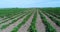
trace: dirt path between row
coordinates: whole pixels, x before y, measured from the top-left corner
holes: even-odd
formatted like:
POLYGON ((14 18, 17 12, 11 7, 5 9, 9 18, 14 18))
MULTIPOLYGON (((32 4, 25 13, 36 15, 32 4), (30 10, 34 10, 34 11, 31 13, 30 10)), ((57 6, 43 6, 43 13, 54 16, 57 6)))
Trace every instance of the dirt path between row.
POLYGON ((44 15, 52 26, 56 28, 57 32, 60 32, 60 27, 59 27, 49 18, 44 14, 44 15))
POLYGON ((18 32, 27 32, 27 31, 31 24, 34 13, 32 15, 26 23, 20 28, 18 32))
POLYGON ((11 32, 13 28, 17 26, 17 25, 23 21, 23 19, 28 15, 25 16, 14 23, 6 28, 7 29, 4 29, 0 32, 11 32))
MULTIPOLYGON (((20 16, 17 17, 13 19, 9 20, 7 22, 0 24, 0 29, 2 27, 2 25, 6 25, 10 23, 15 19, 19 18, 20 16)), ((23 14, 24 15, 24 14, 23 14)), ((21 16, 22 16, 22 15, 21 16)))
MULTIPOLYGON (((13 20, 11 18, 15 19, 14 18, 14 17, 18 18, 15 16, 21 15, 19 14, 14 16, 13 16, 10 18, 5 19, 0 22, 0 23, 4 24, 7 23, 9 23, 13 20), (7 21, 7 22, 4 21, 8 20, 7 21), (4 22, 5 22, 5 23, 1 23, 4 22)), ((1 25, 2 24, 0 24, 0 25, 1 25)))
POLYGON ((52 15, 45 12, 46 14, 51 16, 57 20, 60 21, 60 19, 59 19, 52 15))
POLYGON ((37 22, 36 20, 37 24, 36 22, 37 32, 45 32, 45 28, 44 24, 43 24, 40 16, 38 12, 37 13, 37 22))

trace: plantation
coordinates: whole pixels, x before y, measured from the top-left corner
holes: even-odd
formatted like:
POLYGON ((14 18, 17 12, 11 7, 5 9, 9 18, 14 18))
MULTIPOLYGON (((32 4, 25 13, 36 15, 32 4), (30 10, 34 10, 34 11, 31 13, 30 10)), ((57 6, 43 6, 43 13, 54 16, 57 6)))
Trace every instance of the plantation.
POLYGON ((0 32, 60 32, 60 8, 3 8, 5 9, 0 9, 0 32))

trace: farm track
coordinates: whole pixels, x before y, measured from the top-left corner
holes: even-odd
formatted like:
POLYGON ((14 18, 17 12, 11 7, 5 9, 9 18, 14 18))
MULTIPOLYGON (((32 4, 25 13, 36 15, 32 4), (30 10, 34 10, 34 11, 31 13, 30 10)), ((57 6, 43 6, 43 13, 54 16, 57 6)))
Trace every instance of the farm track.
POLYGON ((36 21, 37 32, 45 32, 45 28, 44 24, 43 24, 40 16, 38 12, 37 13, 37 23, 36 21))
POLYGON ((57 31, 58 32, 60 32, 60 27, 55 24, 49 17, 44 14, 44 15, 49 22, 57 31))

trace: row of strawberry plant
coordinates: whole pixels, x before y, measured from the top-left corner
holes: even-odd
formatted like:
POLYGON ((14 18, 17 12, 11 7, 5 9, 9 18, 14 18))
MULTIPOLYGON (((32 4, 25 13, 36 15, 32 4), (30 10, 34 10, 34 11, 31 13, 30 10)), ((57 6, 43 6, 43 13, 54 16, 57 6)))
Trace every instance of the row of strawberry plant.
POLYGON ((42 11, 45 11, 49 13, 50 12, 51 12, 57 15, 60 15, 60 8, 56 7, 58 8, 41 8, 42 11))
POLYGON ((19 15, 21 14, 19 14, 14 16, 13 17, 2 20, 0 23, 1 24, 6 22, 17 17, 19 15))
POLYGON ((23 18, 26 14, 30 14, 28 13, 26 13, 22 15, 17 18, 13 19, 11 23, 3 25, 2 26, 0 29, 1 29, 1 30, 6 28, 17 21, 21 18, 23 18))
POLYGON ((14 16, 16 17, 9 18, 4 20, 0 22, 0 24, 2 24, 9 21, 10 20, 11 20, 18 17, 19 16, 20 16, 20 14, 18 15, 14 16))
POLYGON ((18 17, 19 16, 23 14, 24 13, 21 13, 13 17, 9 18, 4 21, 0 22, 0 24, 4 23, 8 21, 18 17))
POLYGON ((60 16, 57 15, 51 12, 49 12, 43 11, 45 12, 59 19, 60 19, 60 16))
POLYGON ((8 19, 18 14, 20 14, 20 12, 18 13, 12 14, 8 14, 11 15, 7 17, 5 16, 6 17, 2 19, 4 20, 8 19))
POLYGON ((14 15, 16 13, 18 13, 25 10, 28 10, 26 9, 23 10, 22 8, 8 8, 6 9, 5 7, 4 9, 0 9, 0 17, 4 18, 4 16, 9 17, 13 14, 14 15))
MULTIPOLYGON (((27 12, 25 11, 30 12, 27 10, 23 11, 20 12, 16 13, 15 14, 17 18, 18 15, 16 14, 22 14, 27 12)), ((4 20, 8 19, 7 20, 10 18, 11 20, 12 18, 13 20, 14 16, 15 15, 11 16, 8 18, 4 18, 6 19, 4 20)))
POLYGON ((23 25, 26 23, 32 14, 31 12, 30 14, 25 17, 21 23, 19 23, 16 27, 15 26, 11 32, 17 32, 21 27, 23 25))
POLYGON ((58 16, 56 17, 50 14, 51 13, 48 13, 44 11, 42 11, 42 12, 47 14, 53 17, 54 18, 58 19, 59 21, 60 19, 58 18, 57 17, 59 17, 60 17, 60 16, 55 15, 58 16))
POLYGON ((43 13, 49 17, 55 24, 56 22, 56 25, 60 26, 60 20, 58 20, 52 16, 44 12, 43 13))
MULTIPOLYGON (((3 21, 6 20, 14 18, 14 17, 19 15, 16 14, 21 14, 21 12, 25 12, 26 11, 23 11, 19 12, 14 14, 16 15, 13 15, 8 18, 4 18, 3 21)), ((9 13, 9 15, 10 15, 10 14, 9 13)))
POLYGON ((15 15, 17 15, 17 13, 21 13, 29 9, 21 8, 8 8, 6 9, 5 7, 4 9, 0 9, 0 18, 3 18, 3 20, 9 18, 10 18, 15 15))
POLYGON ((40 12, 39 13, 43 23, 45 26, 46 32, 56 32, 56 30, 48 21, 44 15, 40 12))
POLYGON ((60 19, 60 16, 57 15, 53 13, 49 12, 49 14, 50 14, 59 19, 60 19))
POLYGON ((60 11, 59 10, 60 8, 42 8, 44 9, 40 9, 56 17, 60 19, 60 15, 59 17, 60 11))
POLYGON ((29 28, 28 27, 28 32, 37 32, 36 25, 37 13, 37 11, 34 15, 33 20, 32 18, 32 22, 29 28))

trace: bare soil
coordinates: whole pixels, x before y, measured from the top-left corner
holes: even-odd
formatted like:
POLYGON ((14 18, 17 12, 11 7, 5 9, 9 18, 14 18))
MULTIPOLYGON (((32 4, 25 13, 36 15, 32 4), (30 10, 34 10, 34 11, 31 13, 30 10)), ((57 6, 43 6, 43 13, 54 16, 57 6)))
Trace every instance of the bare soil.
POLYGON ((39 15, 37 11, 37 21, 36 25, 37 29, 37 32, 45 32, 45 27, 43 23, 42 22, 40 15, 39 15))

